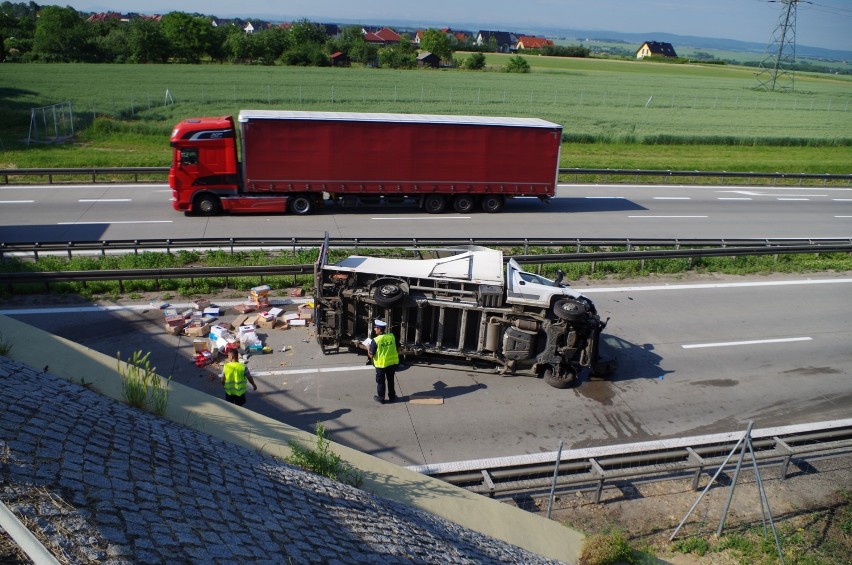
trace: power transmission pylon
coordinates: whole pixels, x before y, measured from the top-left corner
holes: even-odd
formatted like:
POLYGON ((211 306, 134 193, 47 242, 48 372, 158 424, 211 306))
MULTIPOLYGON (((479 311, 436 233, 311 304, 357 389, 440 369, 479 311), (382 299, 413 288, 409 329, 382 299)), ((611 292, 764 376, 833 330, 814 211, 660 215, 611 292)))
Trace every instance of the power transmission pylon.
POLYGON ((793 66, 795 62, 795 55, 797 6, 801 0, 768 0, 781 3, 783 8, 774 31, 772 42, 768 48, 768 55, 760 65, 760 71, 756 76, 758 83, 757 89, 771 91, 792 92, 794 88, 793 66))

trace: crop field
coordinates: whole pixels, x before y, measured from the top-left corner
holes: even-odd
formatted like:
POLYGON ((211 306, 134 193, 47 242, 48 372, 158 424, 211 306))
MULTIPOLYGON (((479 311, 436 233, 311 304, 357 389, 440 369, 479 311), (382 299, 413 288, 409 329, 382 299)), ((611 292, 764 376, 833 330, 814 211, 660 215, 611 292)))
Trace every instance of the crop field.
MULTIPOLYGON (((451 69, 403 71, 365 68, 316 68, 221 65, 142 65, 28 64, 0 66, 0 166, 40 166, 38 152, 21 150, 31 132, 50 135, 53 130, 52 111, 35 108, 71 101, 75 131, 91 149, 109 137, 110 147, 124 152, 127 161, 115 164, 113 152, 105 147, 88 165, 160 165, 168 162, 166 139, 173 123, 190 116, 235 114, 243 108, 522 116, 537 117, 563 124, 567 143, 668 146, 813 147, 828 154, 852 155, 852 77, 821 75, 796 75, 796 93, 756 92, 753 69, 726 66, 677 65, 643 62, 527 56, 533 72, 526 74, 500 72, 508 55, 488 54, 485 73, 451 69)), ((54 166, 77 166, 72 155, 53 147, 52 158, 63 162, 54 166)), ((819 172, 831 172, 831 164, 819 172)))

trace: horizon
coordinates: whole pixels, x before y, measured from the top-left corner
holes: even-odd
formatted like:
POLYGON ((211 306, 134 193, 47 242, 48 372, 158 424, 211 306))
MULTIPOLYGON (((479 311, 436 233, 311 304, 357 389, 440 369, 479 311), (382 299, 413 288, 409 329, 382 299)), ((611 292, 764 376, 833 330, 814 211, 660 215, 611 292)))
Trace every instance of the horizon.
MULTIPOLYGON (((240 4, 241 10, 234 10, 234 3, 220 0, 184 0, 177 10, 175 3, 165 0, 68 0, 53 5, 69 6, 81 12, 135 12, 143 14, 162 14, 179 11, 225 18, 258 19, 283 22, 304 19, 322 23, 401 24, 412 27, 455 27, 509 31, 522 33, 537 30, 580 30, 599 33, 662 34, 733 40, 770 45, 784 8, 784 0, 716 0, 712 2, 692 0, 648 0, 640 5, 617 0, 600 0, 590 3, 573 0, 529 0, 521 5, 511 2, 472 0, 465 2, 435 0, 429 4, 400 3, 390 0, 373 0, 360 7, 344 0, 327 0, 320 6, 316 2, 297 0, 283 3, 272 0, 249 0, 240 4)), ((797 4, 796 45, 852 52, 852 4, 846 0, 814 0, 797 4)))

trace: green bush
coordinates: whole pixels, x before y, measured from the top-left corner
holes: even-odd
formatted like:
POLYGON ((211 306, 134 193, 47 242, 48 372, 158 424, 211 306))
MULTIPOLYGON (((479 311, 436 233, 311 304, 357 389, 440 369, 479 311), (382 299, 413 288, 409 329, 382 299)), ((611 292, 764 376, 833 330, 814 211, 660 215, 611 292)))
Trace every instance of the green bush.
POLYGON ((329 441, 326 437, 325 427, 319 422, 315 427, 317 439, 316 449, 305 447, 295 440, 288 442, 293 454, 285 458, 286 462, 316 473, 322 476, 336 480, 359 488, 363 481, 363 476, 353 467, 349 463, 342 461, 341 457, 331 451, 329 441))
POLYGON ((530 73, 530 66, 526 59, 520 56, 513 56, 508 62, 505 67, 506 72, 515 73, 530 73))
POLYGON ((5 337, 0 330, 0 355, 8 356, 14 345, 11 339, 5 337))
POLYGON ((621 563, 634 563, 633 551, 629 545, 627 540, 621 532, 615 532, 607 534, 598 534, 588 537, 583 545, 579 560, 579 565, 607 565, 621 563))
POLYGON ((143 355, 141 351, 137 351, 125 361, 125 365, 122 365, 121 353, 117 353, 118 363, 118 371, 122 380, 122 391, 125 401, 131 406, 143 409, 149 409, 158 416, 164 415, 168 404, 168 384, 171 380, 170 376, 165 382, 156 372, 156 368, 151 366, 149 359, 150 352, 143 355))

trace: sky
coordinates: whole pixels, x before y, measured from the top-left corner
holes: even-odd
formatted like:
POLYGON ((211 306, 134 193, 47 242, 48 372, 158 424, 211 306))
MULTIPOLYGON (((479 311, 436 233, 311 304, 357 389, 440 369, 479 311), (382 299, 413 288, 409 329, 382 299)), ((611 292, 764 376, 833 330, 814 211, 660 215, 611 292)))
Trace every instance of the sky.
MULTIPOLYGON (((42 5, 70 6, 80 11, 112 11, 150 14, 177 11, 247 19, 258 16, 277 21, 289 21, 304 18, 319 22, 353 21, 366 24, 405 20, 416 26, 458 27, 472 31, 487 29, 517 32, 534 31, 537 27, 637 33, 666 33, 738 40, 770 44, 786 0, 448 0, 241 0, 180 0, 58 0, 54 2, 43 0, 42 5)), ((852 51, 852 0, 799 0, 796 27, 796 43, 807 46, 852 51)))

